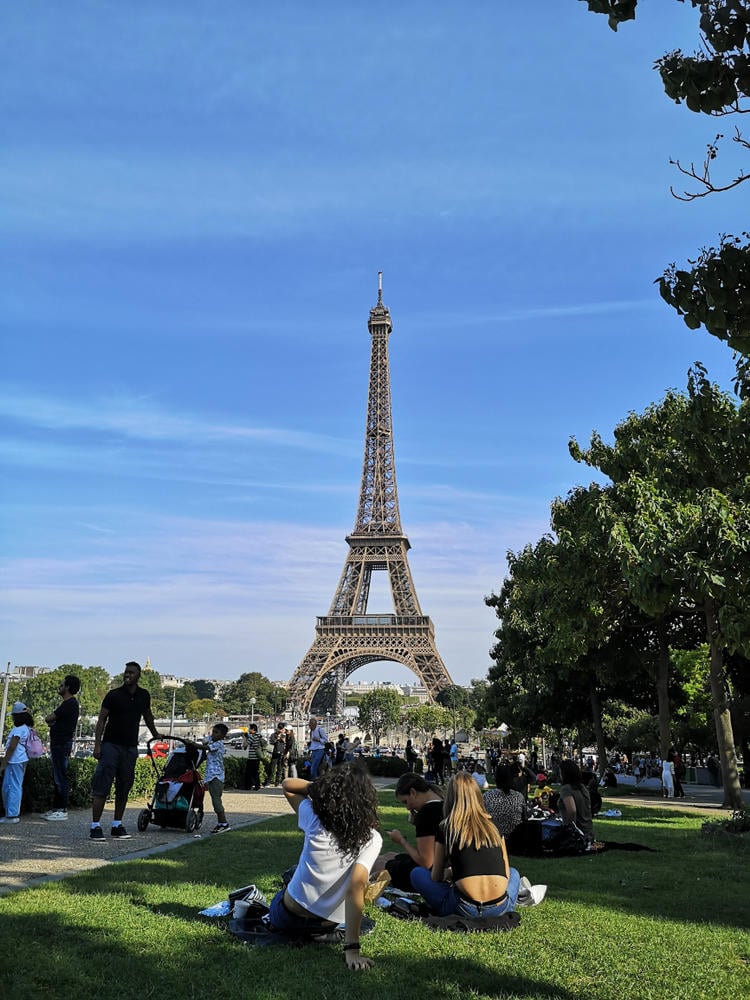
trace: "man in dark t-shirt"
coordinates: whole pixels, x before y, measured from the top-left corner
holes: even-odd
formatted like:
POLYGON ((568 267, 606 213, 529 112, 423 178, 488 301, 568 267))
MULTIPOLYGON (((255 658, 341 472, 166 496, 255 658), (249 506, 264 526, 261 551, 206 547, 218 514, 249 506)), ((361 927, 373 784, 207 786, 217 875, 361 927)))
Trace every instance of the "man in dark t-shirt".
POLYGON ((104 842, 104 835, 100 822, 105 803, 114 781, 115 787, 115 805, 111 836, 120 839, 131 839, 121 822, 133 780, 138 751, 138 740, 141 718, 155 739, 159 738, 152 712, 149 692, 137 685, 142 669, 137 662, 131 661, 125 665, 123 686, 110 690, 104 697, 96 725, 93 756, 99 761, 92 783, 92 821, 89 838, 95 842, 104 842))
POLYGON ((66 675, 57 690, 63 702, 44 720, 50 725, 50 752, 54 790, 53 805, 51 810, 43 815, 44 819, 50 821, 64 821, 69 817, 67 812, 69 795, 68 762, 71 755, 79 713, 79 704, 76 696, 80 689, 80 679, 74 675, 66 675))

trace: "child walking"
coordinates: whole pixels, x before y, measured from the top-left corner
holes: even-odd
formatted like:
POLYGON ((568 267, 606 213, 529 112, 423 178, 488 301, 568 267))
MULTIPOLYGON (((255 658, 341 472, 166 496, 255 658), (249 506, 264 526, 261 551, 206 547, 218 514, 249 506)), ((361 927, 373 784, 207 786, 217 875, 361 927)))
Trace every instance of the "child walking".
POLYGON ((224 757, 224 741, 228 732, 228 727, 222 723, 218 723, 212 727, 211 735, 200 742, 207 754, 207 760, 204 780, 208 788, 214 810, 217 816, 217 824, 210 833, 214 834, 222 833, 230 829, 223 806, 222 796, 225 778, 224 757))

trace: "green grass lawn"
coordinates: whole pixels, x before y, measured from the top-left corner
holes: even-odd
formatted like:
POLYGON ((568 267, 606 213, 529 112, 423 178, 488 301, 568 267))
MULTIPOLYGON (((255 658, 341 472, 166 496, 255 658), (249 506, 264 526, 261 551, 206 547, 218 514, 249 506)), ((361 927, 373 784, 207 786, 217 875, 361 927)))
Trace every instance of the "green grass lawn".
MULTIPOLYGON (((374 911, 376 930, 363 941, 363 952, 376 960, 368 972, 352 973, 345 968, 340 947, 250 948, 237 943, 224 929, 197 916, 198 910, 225 897, 230 890, 253 881, 270 897, 279 883, 278 873, 297 859, 301 841, 292 815, 192 844, 150 859, 120 863, 0 899, 0 990, 10 1000, 102 997, 123 1000, 151 998, 277 998, 383 1000, 457 1000, 461 998, 549 998, 597 1000, 738 1000, 750 993, 750 952, 747 842, 700 835, 701 818, 665 810, 632 807, 622 803, 623 819, 597 821, 599 839, 639 842, 657 848, 658 854, 614 852, 592 857, 551 860, 518 860, 521 873, 549 886, 547 900, 538 908, 522 911, 521 927, 510 933, 467 935, 439 932, 374 911)), ((381 793, 383 827, 405 826, 403 809, 393 806, 393 792, 381 793)))

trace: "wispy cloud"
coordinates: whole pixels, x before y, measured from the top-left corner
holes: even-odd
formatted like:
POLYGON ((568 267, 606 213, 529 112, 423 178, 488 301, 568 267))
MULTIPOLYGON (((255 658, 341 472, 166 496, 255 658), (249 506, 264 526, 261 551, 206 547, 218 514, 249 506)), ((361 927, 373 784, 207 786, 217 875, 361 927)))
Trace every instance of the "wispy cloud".
POLYGON ((167 410, 149 397, 95 398, 73 402, 53 399, 47 396, 21 393, 7 385, 0 392, 0 415, 30 426, 56 430, 64 429, 88 431, 138 441, 154 441, 175 440, 210 443, 243 439, 275 447, 287 447, 342 454, 350 454, 351 444, 345 440, 294 429, 226 423, 185 413, 181 414, 167 410))
MULTIPOLYGON (((229 524, 207 520, 157 518, 140 521, 140 531, 96 533, 90 543, 76 539, 76 557, 6 560, 0 581, 5 597, 0 615, 9 655, 17 662, 55 665, 59 662, 100 663, 114 670, 137 649, 142 659, 148 654, 158 669, 180 675, 231 677, 244 670, 258 669, 275 679, 288 679, 312 640, 316 615, 327 613, 346 554, 346 543, 328 529, 268 522, 236 521, 229 524)), ((504 572, 504 548, 517 545, 516 526, 496 525, 486 530, 447 524, 419 524, 411 535, 414 546, 409 558, 423 610, 435 621, 438 646, 451 673, 460 682, 485 673, 495 616, 483 603, 483 596, 499 586, 504 572)))

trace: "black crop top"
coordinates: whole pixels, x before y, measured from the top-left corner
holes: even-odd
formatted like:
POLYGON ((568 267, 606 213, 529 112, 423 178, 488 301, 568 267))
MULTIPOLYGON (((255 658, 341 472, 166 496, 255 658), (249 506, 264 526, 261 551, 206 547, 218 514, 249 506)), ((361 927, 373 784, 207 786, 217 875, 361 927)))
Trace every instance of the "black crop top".
MULTIPOLYGON (((503 852, 501 846, 487 846, 478 848, 470 847, 459 848, 454 846, 447 859, 451 866, 453 882, 458 881, 470 876, 485 875, 508 877, 503 852)), ((445 835, 444 830, 441 826, 436 836, 436 841, 445 845, 445 835)))

